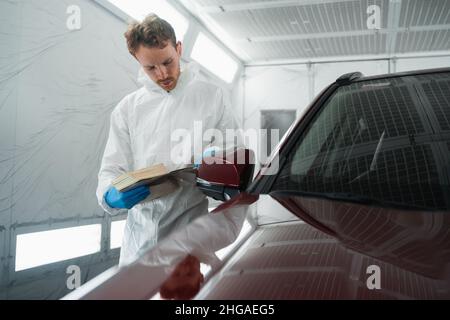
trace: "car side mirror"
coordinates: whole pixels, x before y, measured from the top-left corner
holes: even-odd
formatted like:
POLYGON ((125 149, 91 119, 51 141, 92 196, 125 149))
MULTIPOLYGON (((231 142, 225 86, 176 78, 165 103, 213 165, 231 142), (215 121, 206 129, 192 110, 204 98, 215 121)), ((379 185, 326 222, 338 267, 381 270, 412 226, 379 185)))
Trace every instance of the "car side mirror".
POLYGON ((239 148, 225 154, 204 158, 198 170, 197 181, 197 185, 203 193, 217 200, 226 201, 238 194, 246 189, 252 180, 255 166, 254 152, 249 149, 239 148))

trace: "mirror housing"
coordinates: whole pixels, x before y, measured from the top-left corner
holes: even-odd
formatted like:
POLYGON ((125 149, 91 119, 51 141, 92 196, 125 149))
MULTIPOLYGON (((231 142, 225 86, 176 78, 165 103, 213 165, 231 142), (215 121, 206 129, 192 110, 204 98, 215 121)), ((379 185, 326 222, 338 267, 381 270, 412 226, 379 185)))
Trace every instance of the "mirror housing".
POLYGON ((223 155, 218 155, 211 157, 204 158, 198 170, 197 181, 197 185, 204 194, 217 200, 226 201, 238 194, 246 189, 252 180, 255 166, 254 152, 249 149, 239 148, 223 155))

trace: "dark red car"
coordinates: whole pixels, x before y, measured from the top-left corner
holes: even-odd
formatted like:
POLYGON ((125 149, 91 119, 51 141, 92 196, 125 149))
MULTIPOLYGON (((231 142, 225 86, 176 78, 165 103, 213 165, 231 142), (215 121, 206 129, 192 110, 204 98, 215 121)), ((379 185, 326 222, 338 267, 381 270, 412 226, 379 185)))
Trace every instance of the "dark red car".
POLYGON ((199 186, 209 195, 226 201, 209 215, 174 233, 156 247, 150 249, 135 263, 123 269, 111 271, 109 275, 72 294, 69 298, 152 298, 158 292, 165 298, 237 299, 450 299, 450 68, 369 77, 363 77, 358 73, 345 74, 322 92, 309 107, 303 117, 291 127, 273 154, 271 162, 263 168, 251 183, 253 168, 251 164, 204 164, 199 170, 199 186), (209 263, 213 268, 207 275, 201 276, 199 262, 209 263), (227 255, 222 257, 216 252, 234 242, 227 255))

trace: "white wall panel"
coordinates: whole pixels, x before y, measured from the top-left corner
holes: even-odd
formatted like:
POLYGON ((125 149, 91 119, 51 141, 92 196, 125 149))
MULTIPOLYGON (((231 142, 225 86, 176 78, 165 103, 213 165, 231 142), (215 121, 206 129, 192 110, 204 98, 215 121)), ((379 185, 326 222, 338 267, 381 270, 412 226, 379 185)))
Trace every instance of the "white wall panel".
POLYGON ((401 72, 424 69, 450 67, 450 54, 449 56, 439 57, 432 57, 426 58, 428 57, 409 59, 398 59, 395 64, 395 72, 401 72))
MULTIPOLYGON (((9 224, 11 219, 12 209, 11 197, 13 192, 13 180, 15 148, 15 135, 16 105, 18 90, 18 77, 14 75, 15 68, 12 66, 17 66, 19 62, 18 54, 20 41, 17 41, 17 35, 13 32, 4 32, 4 30, 21 29, 21 25, 17 18, 20 13, 20 6, 14 3, 6 1, 0 1, 0 26, 2 33, 0 40, 0 46, 1 50, 0 57, 0 228, 9 224)), ((4 246, 2 242, 0 246, 4 246)))
POLYGON ((304 65, 297 66, 256 67, 250 67, 246 69, 245 96, 245 110, 244 114, 246 126, 249 121, 253 122, 255 114, 260 110, 267 109, 292 109, 299 110, 303 109, 308 102, 309 96, 308 68, 304 65))
POLYGON ((103 214, 95 197, 98 170, 108 132, 109 114, 123 96, 137 88, 136 81, 138 65, 128 53, 123 33, 127 25, 91 1, 79 0, 69 3, 52 0, 27 1, 11 1, 6 11, 11 17, 0 22, 3 30, 9 30, 10 37, 2 37, 0 44, 1 52, 6 54, 2 60, 0 91, 5 102, 1 110, 0 127, 4 133, 0 147, 0 161, 8 165, 2 169, 0 212, 11 212, 8 216, 0 215, 0 225, 42 222, 50 218, 55 219, 84 217, 103 214), (68 5, 76 5, 80 8, 81 30, 69 30, 66 24, 70 16, 67 12, 68 5), (14 22, 11 26, 7 25, 9 18, 14 22))
MULTIPOLYGON (((296 110, 298 115, 302 112, 309 102, 310 89, 308 80, 309 72, 306 65, 297 65, 293 66, 257 67, 250 67, 246 69, 245 81, 244 116, 244 127, 246 130, 251 129, 260 129, 261 123, 261 110, 296 110)), ((259 146, 252 145, 251 147, 256 151, 257 161, 266 155, 259 156, 259 146)))

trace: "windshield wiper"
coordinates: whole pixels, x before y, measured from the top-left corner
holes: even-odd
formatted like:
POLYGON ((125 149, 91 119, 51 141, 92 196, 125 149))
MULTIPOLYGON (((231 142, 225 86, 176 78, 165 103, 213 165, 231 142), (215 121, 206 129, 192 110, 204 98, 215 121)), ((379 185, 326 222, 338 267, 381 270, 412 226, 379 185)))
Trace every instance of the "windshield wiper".
POLYGON ((269 195, 278 196, 298 196, 311 197, 324 198, 334 200, 357 203, 361 204, 378 206, 388 208, 394 208, 410 210, 424 210, 429 211, 434 210, 438 210, 438 208, 428 207, 405 203, 393 201, 374 198, 368 196, 351 193, 339 192, 317 192, 297 191, 291 190, 285 191, 281 190, 277 190, 269 193, 269 195))

